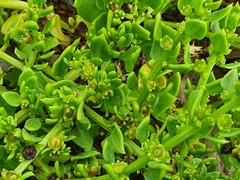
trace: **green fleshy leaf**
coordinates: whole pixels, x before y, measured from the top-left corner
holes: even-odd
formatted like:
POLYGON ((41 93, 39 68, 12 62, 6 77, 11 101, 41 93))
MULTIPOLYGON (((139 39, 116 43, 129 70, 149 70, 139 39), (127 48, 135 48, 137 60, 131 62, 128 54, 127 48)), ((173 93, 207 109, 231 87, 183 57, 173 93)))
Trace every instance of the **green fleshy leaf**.
POLYGON ((137 23, 133 23, 132 26, 132 32, 137 39, 145 41, 150 40, 150 32, 138 24, 137 23))
POLYGON ((227 7, 220 10, 213 12, 210 16, 209 14, 208 21, 211 22, 217 21, 223 18, 229 14, 232 8, 232 4, 228 6, 227 7))
POLYGON ((22 82, 27 80, 29 78, 35 75, 34 74, 34 73, 31 68, 27 67, 20 75, 18 80, 18 84, 20 87, 22 82))
POLYGON ((105 37, 104 34, 100 34, 102 35, 92 38, 91 43, 90 49, 91 51, 91 55, 93 58, 98 57, 102 59, 103 61, 107 61, 111 59, 112 56, 111 53, 110 47, 109 47, 105 37))
POLYGON ((190 19, 186 21, 185 26, 185 32, 190 38, 200 40, 204 38, 206 36, 208 28, 207 23, 208 22, 197 19, 190 19))
POLYGON ((44 51, 48 51, 57 46, 59 43, 58 39, 56 37, 48 36, 49 37, 45 37, 44 41, 45 45, 45 47, 44 51))
POLYGON ((43 139, 39 137, 36 137, 36 136, 29 134, 23 127, 22 132, 22 136, 25 141, 30 142, 35 142, 33 143, 39 142, 43 139))
POLYGON ((145 8, 149 6, 155 10, 161 9, 160 8, 162 5, 164 1, 162 0, 153 0, 155 1, 151 0, 138 0, 138 5, 140 8, 144 8, 145 6, 145 8))
POLYGON ((176 100, 176 97, 173 96, 169 93, 165 94, 165 95, 160 97, 158 102, 156 106, 153 109, 153 115, 156 117, 158 117, 173 105, 173 104, 176 100))
POLYGON ((112 145, 109 143, 107 139, 106 140, 102 142, 102 153, 104 160, 108 163, 115 163, 115 156, 113 150, 111 149, 112 145))
POLYGON ((87 152, 83 152, 79 154, 78 155, 73 157, 72 159, 76 160, 77 159, 86 159, 93 156, 99 155, 100 153, 96 151, 85 151, 87 152))
POLYGON ((20 60, 24 60, 27 59, 27 55, 23 52, 16 48, 15 48, 14 52, 16 55, 20 60))
POLYGON ((237 69, 233 69, 229 71, 223 78, 221 82, 221 87, 225 90, 229 90, 227 91, 233 92, 234 90, 234 82, 235 84, 238 80, 238 74, 237 69))
POLYGON ((98 8, 96 4, 96 0, 76 0, 78 1, 74 1, 74 6, 76 9, 78 14, 87 21, 90 22, 91 22, 99 16, 103 11, 99 9, 98 8))
POLYGON ((130 46, 131 42, 132 43, 133 38, 133 34, 131 33, 129 33, 125 35, 120 37, 119 42, 118 40, 118 45, 121 49, 122 48, 130 46))
POLYGON ((124 148, 123 135, 119 127, 116 123, 114 123, 114 127, 115 127, 111 134, 110 135, 107 139, 107 140, 111 146, 112 151, 116 153, 119 153, 124 154, 125 152, 124 148))
POLYGON ((137 139, 142 143, 146 141, 147 141, 149 134, 148 128, 149 130, 150 117, 148 116, 145 118, 144 118, 137 128, 136 133, 136 139, 137 139))
POLYGON ((228 49, 229 47, 227 38, 226 34, 224 30, 222 30, 214 33, 210 36, 210 40, 215 52, 221 54, 226 55, 230 53, 229 49, 228 49))
POLYGON ((92 125, 90 129, 86 131, 79 128, 75 128, 70 132, 71 134, 72 135, 76 137, 76 138, 72 140, 72 141, 80 147, 86 150, 90 150, 92 148, 94 140, 95 135, 98 133, 99 126, 97 125, 92 125))
POLYGON ((212 10, 217 10, 220 6, 222 4, 222 0, 220 0, 218 1, 209 3, 205 3, 205 7, 212 10))
POLYGON ((54 26, 56 21, 55 22, 55 18, 53 18, 49 20, 45 25, 43 29, 42 33, 45 34, 49 33, 54 26))
POLYGON ((29 131, 36 131, 40 129, 42 125, 41 121, 37 118, 31 118, 27 120, 26 121, 24 127, 26 129, 29 131))
POLYGON ((26 86, 27 86, 31 89, 33 89, 37 87, 37 82, 38 84, 37 77, 35 76, 31 76, 33 77, 29 77, 26 81, 26 86))
POLYGON ((146 180, 161 179, 163 178, 160 178, 161 174, 165 174, 164 172, 159 169, 155 168, 145 168, 144 172, 143 176, 144 174, 144 179, 146 180))
POLYGON ((135 45, 131 47, 130 47, 127 51, 122 53, 119 57, 119 59, 123 60, 125 63, 125 69, 127 72, 131 72, 134 68, 136 62, 140 54, 141 50, 140 46, 135 45))
POLYGON ((11 91, 2 93, 2 98, 10 105, 14 107, 18 107, 20 105, 21 101, 20 95, 16 92, 9 92, 11 91))
POLYGON ((137 92, 138 88, 138 80, 136 74, 133 72, 131 72, 128 76, 127 81, 127 85, 130 90, 137 92))
POLYGON ((177 5, 178 8, 182 15, 183 14, 184 16, 188 16, 191 15, 191 14, 193 10, 193 7, 192 9, 194 1, 192 0, 178 0, 177 5))
POLYGON ((169 92, 171 94, 176 97, 178 94, 180 89, 181 83, 181 74, 178 72, 177 72, 171 76, 167 81, 167 85, 169 85, 171 82, 173 85, 173 86, 169 92))
POLYGON ((104 103, 110 112, 114 112, 114 107, 117 106, 119 107, 123 105, 125 101, 125 96, 124 91, 120 88, 115 88, 117 89, 113 89, 113 94, 115 95, 108 97, 109 98, 105 100, 104 103))

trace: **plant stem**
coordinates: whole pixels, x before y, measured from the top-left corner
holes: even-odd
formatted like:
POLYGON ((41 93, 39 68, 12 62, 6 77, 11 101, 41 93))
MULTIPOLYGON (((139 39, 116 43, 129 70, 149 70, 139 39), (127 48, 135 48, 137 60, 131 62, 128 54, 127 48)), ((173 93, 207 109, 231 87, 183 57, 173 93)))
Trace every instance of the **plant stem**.
POLYGON ((102 127, 109 132, 111 132, 112 131, 110 123, 105 119, 89 107, 86 105, 84 105, 85 112, 88 117, 89 117, 102 127))
MULTIPOLYGON (((196 134, 202 130, 202 128, 205 128, 207 123, 209 123, 208 120, 208 118, 207 117, 202 120, 202 124, 206 125, 205 126, 199 127, 194 124, 193 124, 186 128, 186 129, 170 139, 166 142, 162 144, 164 145, 166 150, 169 150, 178 145, 182 143, 182 142, 196 134)), ((239 106, 240 97, 233 97, 232 100, 226 103, 211 114, 211 117, 215 118, 219 116, 228 112, 234 108, 239 106)))
POLYGON ((167 141, 168 142, 163 143, 163 145, 167 151, 180 144, 185 140, 191 137, 201 130, 201 128, 196 126, 197 125, 192 124, 183 131, 182 131, 178 134, 167 141))
POLYGON ((233 96, 231 100, 230 101, 225 103, 211 114, 212 117, 214 118, 226 113, 233 109, 237 107, 239 107, 239 105, 240 97, 236 96, 233 96))
MULTIPOLYGON (((98 124, 102 127, 109 132, 113 131, 112 130, 112 125, 110 125, 110 123, 105 119, 89 107, 86 105, 84 105, 85 113, 85 114, 98 124)), ((143 156, 144 154, 144 153, 141 148, 128 138, 129 137, 124 136, 124 142, 128 143, 132 148, 134 152, 135 155, 139 156, 143 156)))
POLYGON ((143 167, 147 165, 150 160, 149 156, 145 154, 146 155, 141 156, 136 160, 125 168, 124 171, 125 174, 130 174, 134 172, 136 172, 143 167))
POLYGON ((22 63, 18 60, 10 56, 1 50, 0 51, 0 55, 1 59, 2 59, 8 63, 12 65, 18 69, 22 71, 24 70, 25 66, 22 64, 24 63, 22 63))
POLYGON ((209 78, 209 77, 211 74, 212 70, 216 63, 217 57, 217 56, 214 52, 212 55, 211 53, 210 59, 209 57, 208 63, 205 70, 201 76, 199 80, 197 88, 199 89, 202 88, 206 89, 205 88, 205 87, 209 78))
POLYGON ((22 109, 15 114, 15 118, 17 119, 17 123, 18 125, 22 123, 28 116, 29 114, 28 115, 29 111, 28 109, 22 109))
POLYGON ((82 71, 80 68, 76 70, 74 69, 67 73, 64 77, 65 80, 69 80, 74 81, 80 76, 80 72, 82 71))
POLYGON ((142 149, 131 140, 127 137, 125 136, 123 136, 124 140, 124 142, 125 142, 131 146, 133 150, 133 153, 139 157, 144 155, 145 154, 142 149))
POLYGON ((45 174, 45 177, 52 173, 52 172, 48 165, 44 162, 38 157, 36 157, 33 162, 34 165, 35 163, 36 167, 40 167, 43 172, 40 173, 45 174))

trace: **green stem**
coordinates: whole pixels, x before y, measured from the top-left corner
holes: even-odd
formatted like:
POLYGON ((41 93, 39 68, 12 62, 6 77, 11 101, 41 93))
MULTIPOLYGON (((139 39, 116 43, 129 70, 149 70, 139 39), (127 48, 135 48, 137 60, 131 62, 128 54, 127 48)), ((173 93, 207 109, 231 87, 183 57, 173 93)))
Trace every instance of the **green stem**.
POLYGON ((15 118, 17 119, 17 123, 18 125, 22 123, 28 116, 29 114, 29 110, 27 109, 23 109, 19 111, 15 114, 15 118))
POLYGON ((147 165, 150 160, 149 156, 145 154, 146 155, 141 156, 136 160, 125 168, 124 171, 125 174, 130 174, 134 172, 136 172, 142 168, 147 165))
POLYGON ((0 7, 2 8, 17 9, 21 10, 28 9, 29 7, 27 2, 21 1, 5 0, 1 0, 0 3, 0 7))
POLYGON ((25 66, 22 64, 24 63, 22 63, 18 60, 10 56, 1 50, 0 51, 0 55, 1 59, 2 59, 8 63, 12 65, 18 69, 22 71, 24 70, 25 66))
POLYGON ((106 28, 108 32, 110 32, 111 26, 112 21, 114 13, 112 12, 114 11, 108 10, 107 21, 107 23, 106 28))
POLYGON ((86 105, 84 105, 85 112, 88 117, 93 120, 102 127, 109 132, 111 132, 112 131, 110 123, 105 119, 89 107, 86 105))
POLYGON ((131 140, 127 137, 125 136, 123 136, 124 140, 124 142, 125 142, 132 147, 133 151, 133 153, 139 157, 144 155, 145 154, 143 150, 131 140))
POLYGON ((236 42, 231 42, 231 47, 235 49, 240 50, 240 43, 236 42))
MULTIPOLYGON (((102 127, 109 132, 113 131, 112 130, 112 125, 110 125, 110 123, 105 119, 89 107, 86 105, 84 105, 85 113, 88 117, 94 121, 102 127)), ((129 137, 124 136, 124 142, 128 143, 132 148, 135 155, 140 156, 144 155, 144 153, 141 148, 128 138, 129 137)))
POLYGON ((226 113, 233 109, 237 107, 239 107, 239 105, 240 97, 236 96, 232 96, 234 97, 228 102, 227 102, 220 107, 211 114, 212 117, 214 118, 226 113))
MULTIPOLYGON (((192 124, 183 131, 182 131, 178 134, 167 141, 168 142, 163 143, 163 146, 164 144, 166 150, 169 150, 176 146, 180 144, 187 139, 191 137, 202 130, 202 129, 206 127, 206 126, 201 127, 195 126, 197 125, 192 124)), ((232 97, 234 98, 230 101, 226 103, 211 114, 212 115, 210 116, 214 118, 217 117, 228 112, 234 108, 239 106, 240 97, 232 97)), ((207 117, 202 120, 203 125, 204 124, 209 123, 208 121, 208 117, 207 117)))
POLYGON ((34 165, 36 165, 36 167, 40 167, 42 172, 40 173, 43 174, 45 175, 45 177, 52 173, 52 172, 48 165, 44 162, 38 157, 36 157, 33 162, 34 165))
POLYGON ((52 83, 53 83, 58 80, 59 80, 59 77, 58 77, 54 75, 53 75, 51 67, 48 65, 42 70, 49 78, 47 79, 52 83), (51 78, 53 79, 50 79, 51 78))
POLYGON ((74 81, 79 78, 80 74, 82 70, 82 68, 81 70, 80 68, 76 70, 74 69, 67 73, 64 77, 65 80, 69 80, 74 81))
POLYGON ((167 151, 180 144, 185 140, 191 137, 201 130, 202 129, 196 126, 197 125, 192 124, 183 131, 182 131, 178 134, 170 139, 166 142, 163 143, 163 145, 167 151))
POLYGON ((214 52, 210 57, 208 61, 208 63, 205 70, 201 76, 199 80, 197 88, 199 89, 202 88, 206 89, 205 88, 205 87, 210 76, 213 68, 215 66, 217 58, 217 56, 214 52))

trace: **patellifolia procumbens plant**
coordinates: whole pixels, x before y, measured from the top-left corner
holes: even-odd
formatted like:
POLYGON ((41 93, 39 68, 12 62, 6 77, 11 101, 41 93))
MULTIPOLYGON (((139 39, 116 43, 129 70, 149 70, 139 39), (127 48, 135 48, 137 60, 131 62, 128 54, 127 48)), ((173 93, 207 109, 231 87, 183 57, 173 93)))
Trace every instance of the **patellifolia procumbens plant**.
POLYGON ((239 4, 220 0, 91 0, 62 1, 73 13, 64 20, 50 1, 42 0, 28 0, 24 1, 2 0, 0 4, 0 159, 0 179, 7 180, 40 179, 94 179, 98 180, 159 179, 240 179, 240 120, 240 87, 239 74, 240 62, 228 59, 232 52, 240 50, 240 9, 239 4))

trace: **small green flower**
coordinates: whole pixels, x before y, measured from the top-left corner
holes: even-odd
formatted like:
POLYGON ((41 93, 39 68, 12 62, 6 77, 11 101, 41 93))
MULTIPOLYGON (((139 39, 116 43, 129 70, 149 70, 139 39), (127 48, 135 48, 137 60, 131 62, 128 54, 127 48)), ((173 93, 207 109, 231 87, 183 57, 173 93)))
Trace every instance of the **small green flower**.
POLYGON ((145 152, 150 158, 152 160, 159 162, 168 163, 170 159, 169 153, 165 150, 164 146, 158 142, 152 141, 147 140, 147 142, 145 142, 142 144, 142 148, 145 152))
POLYGON ((1 173, 1 175, 3 179, 4 180, 17 180, 18 179, 18 175, 12 171, 9 171, 5 169, 3 169, 1 173))
POLYGON ((228 131, 226 132, 230 131, 231 126, 232 128, 233 123, 232 118, 230 114, 226 114, 219 116, 217 119, 217 125, 219 129, 223 131, 228 131))
POLYGON ((152 81, 148 80, 147 83, 147 89, 151 92, 155 90, 156 86, 157 85, 155 81, 152 81))
POLYGON ((87 78, 87 79, 91 77, 93 75, 94 69, 94 64, 93 64, 89 62, 85 64, 84 64, 82 68, 84 74, 87 78))
POLYGON ((161 39, 160 40, 160 44, 161 48, 162 48, 167 51, 172 49, 173 43, 173 39, 167 35, 166 35, 161 39))
POLYGON ((121 174, 126 166, 127 166, 129 165, 125 162, 120 162, 119 159, 116 163, 112 164, 113 169, 115 173, 120 174, 121 174))
POLYGON ((57 135, 55 135, 50 138, 48 142, 48 146, 52 148, 53 149, 57 150, 61 148, 64 144, 65 136, 61 134, 57 135))

